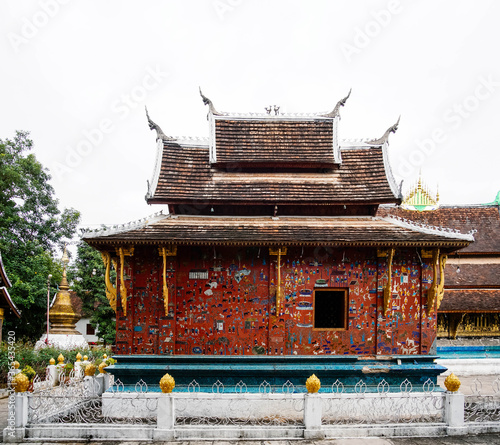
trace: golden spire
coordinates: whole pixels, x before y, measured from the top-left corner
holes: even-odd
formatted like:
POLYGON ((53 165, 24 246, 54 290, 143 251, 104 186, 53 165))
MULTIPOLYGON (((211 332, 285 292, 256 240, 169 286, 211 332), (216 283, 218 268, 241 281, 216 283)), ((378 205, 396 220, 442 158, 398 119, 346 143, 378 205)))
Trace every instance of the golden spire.
POLYGON ((422 182, 422 177, 420 172, 418 179, 414 186, 410 188, 403 199, 402 207, 411 210, 416 210, 420 211, 429 210, 433 210, 438 207, 439 197, 439 192, 434 196, 427 185, 422 182))
POLYGON ((69 284, 67 280, 67 266, 69 262, 69 258, 67 254, 66 246, 65 246, 62 259, 63 267, 63 275, 55 301, 49 312, 49 318, 51 325, 50 334, 80 334, 75 328, 75 324, 80 318, 75 312, 71 302, 71 295, 69 289, 69 284))

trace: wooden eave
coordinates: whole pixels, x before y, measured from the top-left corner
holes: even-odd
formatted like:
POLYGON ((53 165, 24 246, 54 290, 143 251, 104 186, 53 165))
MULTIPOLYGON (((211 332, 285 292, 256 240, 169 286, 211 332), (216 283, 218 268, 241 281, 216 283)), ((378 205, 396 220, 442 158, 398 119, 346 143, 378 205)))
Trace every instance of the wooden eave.
POLYGON ((14 314, 20 319, 21 313, 12 300, 12 299, 6 287, 2 286, 1 288, 0 286, 0 295, 4 298, 0 298, 0 307, 4 309, 11 309, 14 314))

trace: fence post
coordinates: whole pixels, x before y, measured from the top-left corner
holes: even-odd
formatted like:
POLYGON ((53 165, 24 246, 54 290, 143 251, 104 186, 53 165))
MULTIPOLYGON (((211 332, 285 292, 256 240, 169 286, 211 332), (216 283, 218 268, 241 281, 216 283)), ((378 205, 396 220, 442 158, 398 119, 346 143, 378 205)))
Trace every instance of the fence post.
POLYGON ((466 434, 467 428, 464 424, 464 393, 446 391, 445 396, 445 422, 448 426, 447 429, 447 435, 459 435, 466 434))
POLYGON ((305 428, 304 435, 304 439, 324 439, 325 435, 322 429, 322 399, 318 393, 306 393, 304 401, 304 424, 305 428))
POLYGON ((173 393, 162 393, 159 397, 158 401, 157 426, 153 433, 153 440, 173 440, 175 437, 174 426, 175 428, 175 402, 173 393))
POLYGON ((28 420, 28 394, 24 392, 15 393, 14 410, 14 425, 11 424, 10 417, 11 417, 9 412, 9 426, 3 430, 3 442, 23 442, 25 435, 25 430, 28 420))

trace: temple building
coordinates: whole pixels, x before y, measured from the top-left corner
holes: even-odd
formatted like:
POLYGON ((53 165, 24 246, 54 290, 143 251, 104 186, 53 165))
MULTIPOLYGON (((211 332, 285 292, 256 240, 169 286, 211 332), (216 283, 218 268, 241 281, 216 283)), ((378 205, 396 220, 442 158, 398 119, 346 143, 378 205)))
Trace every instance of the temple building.
POLYGON ((8 289, 12 286, 5 271, 1 254, 0 255, 0 342, 2 341, 2 337, 3 323, 7 315, 11 316, 12 315, 20 318, 21 313, 14 303, 8 291, 8 289))
POLYGON ((149 371, 157 365, 156 379, 166 369, 183 369, 183 376, 190 375, 185 364, 198 357, 208 367, 209 357, 225 357, 225 366, 234 365, 227 357, 242 357, 238 363, 253 363, 241 356, 261 357, 276 373, 279 366, 295 372, 307 362, 306 377, 315 366, 337 366, 342 357, 361 373, 371 361, 394 359, 391 370, 419 373, 428 366, 426 377, 442 373, 432 362, 435 349, 437 310, 443 295, 445 257, 472 244, 473 234, 419 224, 396 217, 377 215, 380 204, 401 204, 401 192, 393 177, 388 159, 389 135, 397 130, 398 122, 377 139, 343 140, 339 137, 340 110, 349 96, 339 101, 331 112, 311 114, 282 114, 276 106, 263 114, 219 113, 209 99, 201 95, 208 108, 209 137, 205 139, 184 139, 167 136, 148 116, 150 128, 156 130, 158 157, 146 196, 147 203, 168 205, 168 215, 158 214, 134 224, 85 233, 84 240, 101 252, 106 266, 107 295, 117 315, 116 354, 122 355, 113 373, 133 384, 133 374, 147 362, 149 371), (112 283, 109 273, 112 266, 117 270, 117 281, 112 283))
POLYGON ((401 207, 380 207, 378 213, 381 217, 392 215, 429 225, 445 225, 463 232, 475 231, 475 242, 465 248, 450 254, 444 270, 446 277, 443 300, 438 312, 438 336, 450 338, 463 337, 500 337, 500 219, 499 194, 494 202, 481 205, 439 206, 437 201, 419 179, 418 185, 408 192, 403 201, 401 207), (418 195, 419 201, 417 205, 412 205, 413 201, 418 195))

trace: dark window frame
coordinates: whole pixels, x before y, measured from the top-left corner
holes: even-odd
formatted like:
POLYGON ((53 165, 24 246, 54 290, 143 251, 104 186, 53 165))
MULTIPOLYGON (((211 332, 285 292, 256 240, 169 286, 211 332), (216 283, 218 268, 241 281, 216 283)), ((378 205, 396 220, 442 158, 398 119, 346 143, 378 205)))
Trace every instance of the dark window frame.
MULTIPOLYGON (((344 331, 348 330, 348 317, 349 307, 348 302, 349 288, 333 288, 329 287, 327 288, 318 288, 314 289, 313 296, 313 330, 324 331, 344 331), (344 313, 342 318, 342 322, 343 322, 341 327, 316 327, 317 318, 316 313, 318 306, 322 306, 319 309, 321 310, 324 304, 317 304, 317 295, 322 293, 326 293, 328 292, 334 292, 343 293, 343 297, 341 297, 343 302, 343 309, 344 313)), ((332 310, 336 310, 333 307, 332 310)))

